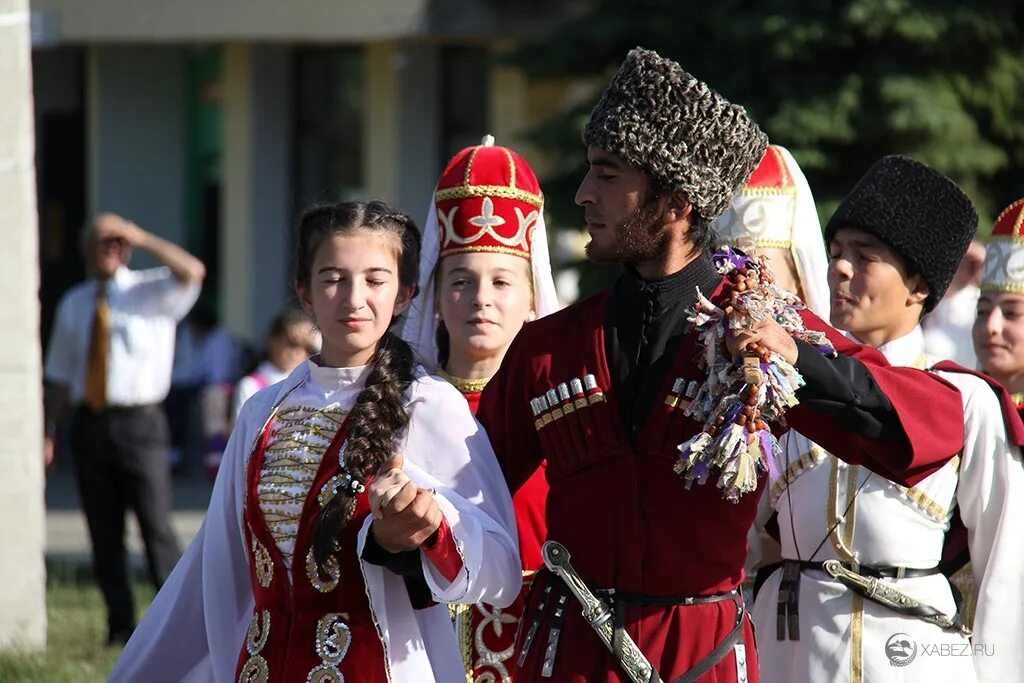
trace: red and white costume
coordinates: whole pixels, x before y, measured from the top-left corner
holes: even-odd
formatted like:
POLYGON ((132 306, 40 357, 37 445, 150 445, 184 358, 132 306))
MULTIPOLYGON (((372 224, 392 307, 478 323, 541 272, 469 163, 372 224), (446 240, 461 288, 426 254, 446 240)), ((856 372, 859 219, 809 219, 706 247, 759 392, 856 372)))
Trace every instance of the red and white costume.
MULTIPOLYGON (((424 229, 424 244, 421 254, 421 295, 417 298, 403 328, 403 336, 415 346, 424 362, 457 387, 466 399, 475 415, 486 380, 464 380, 450 375, 437 366, 435 289, 437 265, 448 255, 470 252, 504 253, 525 259, 530 263, 535 312, 542 317, 559 309, 551 272, 543 213, 543 196, 536 176, 526 160, 509 148, 494 145, 489 135, 483 144, 464 149, 451 159, 439 180, 424 229)), ((542 564, 540 548, 546 538, 544 509, 548 487, 540 466, 513 498, 524 584, 520 597, 505 609, 483 604, 460 608, 456 615, 456 628, 467 670, 467 678, 471 683, 512 680, 514 639, 533 575, 542 564)))
POLYGON ((321 577, 310 564, 311 532, 318 512, 335 491, 344 457, 345 419, 364 383, 370 368, 321 368, 312 360, 300 365, 282 382, 259 392, 244 405, 224 456, 205 523, 149 609, 115 667, 110 680, 237 681, 406 682, 462 680, 462 665, 445 604, 485 602, 505 606, 517 598, 521 584, 511 502, 485 435, 470 414, 461 396, 448 384, 419 371, 406 396, 411 422, 402 443, 405 473, 421 487, 434 489, 444 520, 435 544, 418 552, 429 594, 415 603, 404 577, 362 559, 371 520, 363 493, 354 516, 341 535, 335 572, 321 577))

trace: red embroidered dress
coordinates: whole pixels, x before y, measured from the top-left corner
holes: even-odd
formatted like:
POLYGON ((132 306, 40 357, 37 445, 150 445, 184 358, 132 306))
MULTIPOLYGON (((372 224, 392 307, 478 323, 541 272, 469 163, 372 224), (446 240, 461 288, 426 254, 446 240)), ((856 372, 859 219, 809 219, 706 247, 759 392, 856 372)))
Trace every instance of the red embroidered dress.
MULTIPOLYGON (((513 680, 515 638, 534 576, 542 564, 540 549, 546 539, 546 527, 544 509, 548 488, 542 465, 513 496, 513 504, 517 525, 520 554, 523 570, 523 587, 516 601, 506 608, 496 608, 483 604, 461 607, 456 613, 456 626, 463 658, 467 666, 467 679, 470 683, 513 680)), ((476 414, 482 392, 488 380, 468 380, 457 378, 442 372, 442 376, 454 385, 466 399, 472 412, 476 414)))
MULTIPOLYGON (((358 496, 355 513, 341 533, 334 559, 326 576, 317 572, 312 553, 312 537, 318 512, 330 500, 343 477, 341 453, 348 425, 347 413, 337 402, 326 407, 312 407, 288 400, 263 429, 247 467, 243 519, 250 560, 251 585, 255 601, 252 621, 239 655, 237 677, 240 681, 297 681, 369 683, 387 680, 384 649, 370 608, 358 556, 358 533, 369 511, 366 492, 358 496)), ((354 369, 315 368, 320 374, 343 373, 355 376, 354 369)), ((363 377, 358 377, 345 402, 346 407, 361 388, 363 377)), ((458 561, 458 552, 450 552, 448 556, 458 561)), ((447 544, 452 542, 450 534, 444 533, 447 544)))
POLYGON ((327 681, 370 682, 386 680, 384 651, 370 612, 356 550, 356 533, 368 512, 365 493, 359 496, 355 516, 342 532, 336 557, 336 571, 329 577, 319 577, 312 559, 311 547, 313 524, 321 506, 328 501, 340 474, 338 455, 345 427, 339 429, 324 456, 304 504, 295 541, 294 557, 303 558, 287 567, 258 503, 258 486, 272 425, 268 425, 249 463, 244 518, 250 554, 252 587, 255 598, 254 616, 239 658, 238 678, 242 681, 327 681))

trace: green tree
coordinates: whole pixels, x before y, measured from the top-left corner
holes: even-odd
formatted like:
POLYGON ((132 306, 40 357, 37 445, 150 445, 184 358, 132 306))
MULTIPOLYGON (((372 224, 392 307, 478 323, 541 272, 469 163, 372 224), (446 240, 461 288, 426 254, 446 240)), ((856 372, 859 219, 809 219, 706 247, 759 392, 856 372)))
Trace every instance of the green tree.
POLYGON ((581 213, 571 200, 583 172, 582 126, 602 89, 629 49, 639 44, 672 58, 734 102, 743 104, 776 143, 789 147, 807 175, 823 218, 827 217, 857 179, 880 155, 906 153, 939 169, 960 183, 980 208, 982 234, 988 230, 998 210, 1024 194, 1024 4, 1010 0, 968 3, 957 0, 846 0, 768 0, 757 4, 728 0, 700 4, 666 0, 586 0, 573 19, 560 24, 552 33, 520 49, 512 58, 533 78, 572 78, 594 86, 590 96, 534 131, 534 138, 562 162, 544 183, 555 225, 579 226, 581 213))

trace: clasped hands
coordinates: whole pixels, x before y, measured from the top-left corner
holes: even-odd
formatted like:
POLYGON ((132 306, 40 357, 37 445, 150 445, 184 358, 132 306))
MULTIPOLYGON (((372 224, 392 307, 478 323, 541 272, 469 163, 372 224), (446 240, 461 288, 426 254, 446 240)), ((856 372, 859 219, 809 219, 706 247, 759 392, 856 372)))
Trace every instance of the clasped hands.
POLYGON ((373 521, 370 529, 381 548, 391 553, 414 550, 420 547, 440 526, 443 516, 432 490, 420 488, 403 472, 404 458, 400 453, 383 466, 368 487, 368 500, 373 521))

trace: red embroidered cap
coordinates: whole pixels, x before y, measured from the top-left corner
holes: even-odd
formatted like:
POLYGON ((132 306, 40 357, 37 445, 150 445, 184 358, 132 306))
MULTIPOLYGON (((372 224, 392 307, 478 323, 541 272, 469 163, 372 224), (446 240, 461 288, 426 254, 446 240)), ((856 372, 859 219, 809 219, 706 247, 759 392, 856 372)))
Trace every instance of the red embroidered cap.
POLYGON ((527 259, 531 256, 534 228, 543 208, 543 198, 536 175, 524 159, 508 148, 494 145, 489 135, 481 145, 466 148, 455 155, 445 169, 437 185, 435 196, 435 206, 438 222, 440 249, 439 259, 451 254, 473 251, 486 251, 513 254, 527 259))

